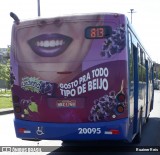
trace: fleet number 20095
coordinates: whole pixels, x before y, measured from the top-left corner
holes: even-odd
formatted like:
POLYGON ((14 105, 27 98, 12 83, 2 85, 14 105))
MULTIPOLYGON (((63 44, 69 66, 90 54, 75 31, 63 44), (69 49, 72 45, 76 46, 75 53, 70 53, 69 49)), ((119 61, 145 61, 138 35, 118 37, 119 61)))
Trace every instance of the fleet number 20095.
POLYGON ((101 128, 78 128, 78 134, 101 134, 101 128))

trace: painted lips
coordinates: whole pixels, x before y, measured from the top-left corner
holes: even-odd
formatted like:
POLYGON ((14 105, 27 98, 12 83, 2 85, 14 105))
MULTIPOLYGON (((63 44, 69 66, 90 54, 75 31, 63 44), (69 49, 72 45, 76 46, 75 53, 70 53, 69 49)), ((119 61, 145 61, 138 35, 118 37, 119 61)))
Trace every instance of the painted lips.
POLYGON ((57 56, 64 52, 68 47, 72 41, 73 39, 70 37, 60 34, 54 33, 56 34, 43 34, 33 38, 29 40, 28 39, 28 43, 32 50, 37 54, 44 57, 52 57, 57 56))

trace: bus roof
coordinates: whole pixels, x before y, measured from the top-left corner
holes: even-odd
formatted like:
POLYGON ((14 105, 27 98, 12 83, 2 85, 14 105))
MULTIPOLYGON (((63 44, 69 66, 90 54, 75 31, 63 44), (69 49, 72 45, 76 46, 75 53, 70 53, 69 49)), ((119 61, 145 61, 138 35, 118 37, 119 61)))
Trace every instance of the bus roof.
MULTIPOLYGON (((24 25, 23 26, 25 25, 32 24, 39 21, 46 21, 47 19, 47 23, 48 22, 52 21, 53 23, 53 20, 62 19, 63 17, 63 21, 69 22, 70 21, 80 20, 84 21, 91 20, 91 17, 96 16, 106 16, 106 15, 118 17, 121 16, 125 16, 124 14, 116 13, 93 13, 95 14, 91 13, 93 14, 77 14, 69 15, 50 17, 40 17, 32 19, 22 20, 20 20, 20 25, 24 25)), ((15 21, 14 23, 16 24, 15 21)))

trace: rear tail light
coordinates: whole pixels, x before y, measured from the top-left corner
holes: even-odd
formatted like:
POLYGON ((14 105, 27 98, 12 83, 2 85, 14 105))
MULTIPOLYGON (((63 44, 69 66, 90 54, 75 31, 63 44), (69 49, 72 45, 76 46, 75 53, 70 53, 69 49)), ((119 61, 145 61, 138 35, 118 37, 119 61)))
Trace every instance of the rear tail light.
POLYGON ((23 132, 27 129, 23 128, 19 128, 18 131, 20 133, 25 133, 23 132))
POLYGON ((121 134, 120 133, 120 131, 116 129, 112 129, 104 132, 106 133, 104 134, 115 135, 121 134))
POLYGON ((27 128, 19 128, 18 131, 20 133, 31 133, 31 131, 26 129, 27 128))
POLYGON ((120 131, 115 129, 111 129, 113 130, 109 130, 113 133, 111 134, 117 134, 115 135, 120 134, 120 131))
POLYGON ((124 112, 124 108, 123 105, 118 105, 116 109, 118 113, 123 113, 124 112))
POLYGON ((125 100, 125 95, 122 93, 121 93, 117 95, 116 98, 118 102, 124 102, 125 100))
POLYGON ((19 106, 15 106, 14 109, 15 113, 20 113, 21 111, 21 107, 19 106))

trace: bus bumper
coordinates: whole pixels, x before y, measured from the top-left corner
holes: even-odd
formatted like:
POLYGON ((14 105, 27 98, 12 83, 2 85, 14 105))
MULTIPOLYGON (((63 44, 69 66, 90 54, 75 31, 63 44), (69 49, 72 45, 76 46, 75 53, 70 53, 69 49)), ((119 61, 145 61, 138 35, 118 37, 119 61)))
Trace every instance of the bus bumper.
POLYGON ((124 140, 129 141, 128 136, 128 128, 129 130, 128 124, 128 120, 127 118, 114 121, 110 122, 106 122, 78 123, 49 123, 35 122, 20 120, 15 118, 14 122, 15 126, 16 135, 18 138, 30 140, 59 140, 66 141, 71 140, 75 141, 94 140, 124 140))

